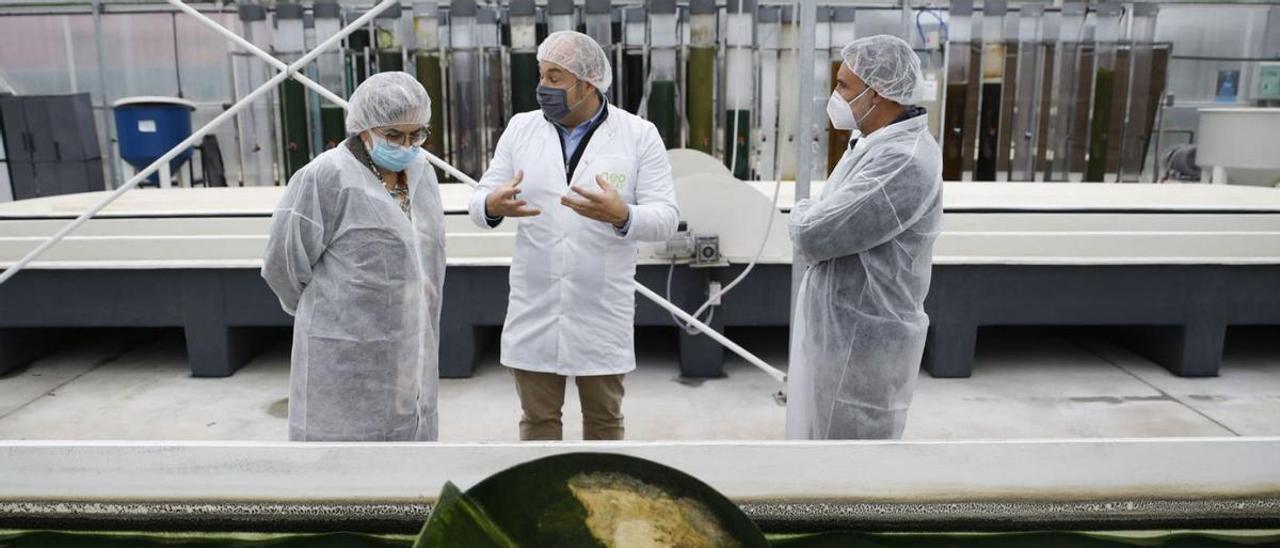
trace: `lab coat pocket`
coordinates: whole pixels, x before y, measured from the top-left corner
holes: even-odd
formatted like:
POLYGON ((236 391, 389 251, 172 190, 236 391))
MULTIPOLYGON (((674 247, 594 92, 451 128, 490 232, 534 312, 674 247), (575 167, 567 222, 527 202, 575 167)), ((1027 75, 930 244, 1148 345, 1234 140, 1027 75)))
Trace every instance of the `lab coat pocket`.
POLYGON ((585 177, 578 184, 594 190, 599 187, 595 176, 601 176, 607 184, 616 189, 626 203, 636 205, 636 189, 637 167, 635 158, 619 155, 600 155, 593 159, 588 172, 589 177, 585 177))

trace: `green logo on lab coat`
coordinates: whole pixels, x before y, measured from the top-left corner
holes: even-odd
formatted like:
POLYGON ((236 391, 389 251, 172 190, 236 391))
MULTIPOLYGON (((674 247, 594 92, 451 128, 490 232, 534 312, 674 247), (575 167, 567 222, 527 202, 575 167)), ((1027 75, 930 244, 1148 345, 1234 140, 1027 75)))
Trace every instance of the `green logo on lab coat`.
POLYGON ((625 185, 626 181, 626 175, 618 172, 602 172, 598 175, 603 178, 607 183, 615 187, 620 192, 625 185))

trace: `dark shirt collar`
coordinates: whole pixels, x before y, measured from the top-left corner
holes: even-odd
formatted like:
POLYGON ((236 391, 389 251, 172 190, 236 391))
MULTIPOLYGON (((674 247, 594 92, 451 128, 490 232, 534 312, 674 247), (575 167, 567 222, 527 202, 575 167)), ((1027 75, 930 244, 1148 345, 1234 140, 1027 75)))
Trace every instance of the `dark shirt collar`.
MULTIPOLYGON (((927 114, 926 107, 915 105, 906 106, 902 113, 888 125, 892 125, 907 121, 913 118, 927 114)), ((848 149, 852 149, 859 139, 852 139, 847 146, 848 149)), ((866 138, 866 136, 862 136, 861 138, 866 138)))
POLYGON ((925 107, 917 105, 912 105, 905 107, 904 111, 889 125, 891 125, 906 121, 912 118, 927 114, 925 107))

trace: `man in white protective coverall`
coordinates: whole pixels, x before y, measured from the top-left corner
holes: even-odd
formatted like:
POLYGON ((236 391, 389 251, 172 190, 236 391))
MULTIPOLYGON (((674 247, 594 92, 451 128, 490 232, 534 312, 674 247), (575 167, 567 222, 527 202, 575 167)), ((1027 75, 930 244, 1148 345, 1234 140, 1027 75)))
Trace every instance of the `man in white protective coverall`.
POLYGON ((915 104, 922 98, 922 79, 919 60, 909 45, 899 38, 882 35, 855 40, 842 49, 843 61, 827 109, 834 128, 853 130, 853 140, 816 199, 799 201, 791 211, 789 231, 795 250, 806 266, 798 294, 792 334, 788 394, 787 437, 794 439, 897 439, 902 436, 924 348, 928 319, 922 307, 931 281, 932 249, 942 221, 941 153, 928 130, 926 111, 915 104))
POLYGON ((638 241, 665 241, 675 234, 679 216, 667 153, 655 125, 608 103, 603 96, 611 83, 612 69, 603 49, 591 38, 580 33, 564 31, 548 35, 538 50, 540 80, 537 93, 540 110, 514 115, 498 142, 494 157, 470 200, 469 213, 478 227, 495 228, 506 218, 519 218, 510 275, 510 295, 501 344, 501 363, 512 369, 521 406, 520 435, 521 440, 562 440, 562 410, 567 378, 575 377, 582 409, 585 440, 618 440, 624 437, 622 406, 624 375, 635 368, 633 325, 635 308, 634 281, 638 241))

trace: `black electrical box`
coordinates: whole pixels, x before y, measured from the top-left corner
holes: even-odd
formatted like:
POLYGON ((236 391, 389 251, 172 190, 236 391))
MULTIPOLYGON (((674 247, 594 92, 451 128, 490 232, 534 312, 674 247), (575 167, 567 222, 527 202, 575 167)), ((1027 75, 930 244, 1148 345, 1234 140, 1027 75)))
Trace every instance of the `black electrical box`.
POLYGON ((66 95, 0 95, 0 122, 14 200, 54 195, 105 190, 100 147, 89 93, 66 95))

